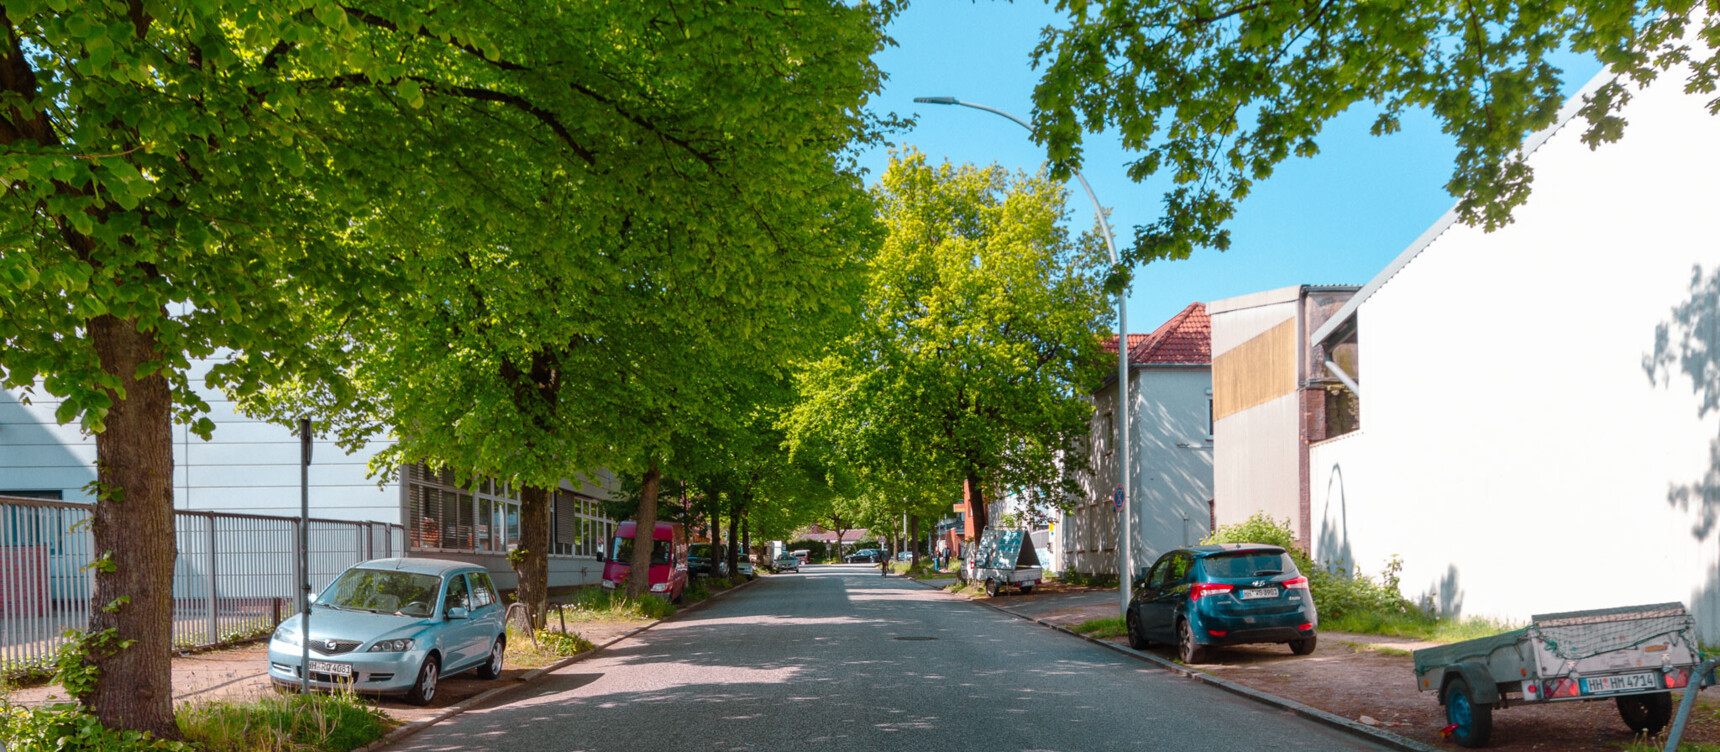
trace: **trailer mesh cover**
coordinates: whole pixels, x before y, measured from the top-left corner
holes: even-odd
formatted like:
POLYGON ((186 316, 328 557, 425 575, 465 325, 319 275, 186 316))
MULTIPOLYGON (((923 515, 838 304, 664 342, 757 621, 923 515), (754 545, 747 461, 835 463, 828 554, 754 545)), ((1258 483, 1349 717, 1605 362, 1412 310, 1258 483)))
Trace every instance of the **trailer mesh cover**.
POLYGON ((1530 629, 1555 655, 1567 660, 1576 661, 1613 651, 1632 648, 1668 634, 1686 632, 1692 627, 1692 620, 1681 603, 1659 604, 1533 616, 1530 629))

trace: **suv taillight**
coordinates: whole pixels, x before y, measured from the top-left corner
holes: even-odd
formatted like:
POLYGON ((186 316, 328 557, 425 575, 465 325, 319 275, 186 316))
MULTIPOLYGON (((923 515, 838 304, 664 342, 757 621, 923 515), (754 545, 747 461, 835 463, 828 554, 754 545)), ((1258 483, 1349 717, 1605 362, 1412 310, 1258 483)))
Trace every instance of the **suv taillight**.
POLYGON ((1193 583, 1190 589, 1190 598, 1191 602, 1195 602, 1206 596, 1223 594, 1233 592, 1233 585, 1213 583, 1193 583))
POLYGON ((1310 590, 1309 580, 1304 576, 1299 576, 1283 582, 1283 586, 1288 589, 1293 589, 1310 590))

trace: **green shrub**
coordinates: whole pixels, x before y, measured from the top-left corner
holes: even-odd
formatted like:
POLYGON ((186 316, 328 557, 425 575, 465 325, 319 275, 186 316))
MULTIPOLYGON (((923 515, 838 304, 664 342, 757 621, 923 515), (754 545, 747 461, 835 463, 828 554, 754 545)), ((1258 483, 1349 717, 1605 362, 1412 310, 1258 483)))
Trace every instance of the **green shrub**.
POLYGON ((695 603, 709 598, 711 594, 709 586, 705 578, 699 577, 693 577, 689 583, 684 593, 685 600, 690 603, 695 603))
POLYGON ((1434 620, 1420 608, 1403 597, 1400 591, 1398 574, 1403 565, 1395 556, 1387 565, 1379 582, 1363 574, 1359 568, 1355 572, 1334 573, 1316 565, 1297 544, 1287 522, 1280 522, 1260 512, 1242 523, 1221 526, 1205 539, 1202 543, 1259 543, 1284 547, 1297 567, 1310 581, 1310 590, 1323 626, 1362 615, 1379 618, 1422 619, 1431 624, 1434 620))
POLYGON ((110 730, 76 704, 64 703, 44 707, 28 708, 0 702, 0 740, 8 752, 193 752, 196 748, 189 744, 159 739, 145 732, 110 730))
POLYGON ((591 642, 580 635, 548 630, 539 630, 536 634, 540 645, 560 656, 572 656, 592 650, 596 647, 591 642))
POLYGON ((179 723, 185 737, 209 752, 294 752, 307 749, 322 752, 346 752, 366 746, 382 738, 395 722, 350 692, 338 692, 265 697, 246 703, 216 702, 189 705, 178 711, 179 723))
POLYGON ((1060 582, 1075 586, 1106 588, 1116 588, 1120 584, 1117 576, 1105 574, 1089 574, 1071 571, 1053 573, 1047 576, 1045 580, 1060 582))

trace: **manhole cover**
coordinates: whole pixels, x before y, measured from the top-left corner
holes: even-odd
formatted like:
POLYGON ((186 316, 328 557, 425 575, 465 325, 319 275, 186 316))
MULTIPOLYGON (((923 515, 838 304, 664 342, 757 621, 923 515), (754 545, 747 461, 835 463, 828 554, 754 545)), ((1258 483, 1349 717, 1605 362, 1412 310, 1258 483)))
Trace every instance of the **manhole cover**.
POLYGON ((898 636, 891 639, 902 641, 931 641, 936 640, 939 638, 928 636, 898 636))

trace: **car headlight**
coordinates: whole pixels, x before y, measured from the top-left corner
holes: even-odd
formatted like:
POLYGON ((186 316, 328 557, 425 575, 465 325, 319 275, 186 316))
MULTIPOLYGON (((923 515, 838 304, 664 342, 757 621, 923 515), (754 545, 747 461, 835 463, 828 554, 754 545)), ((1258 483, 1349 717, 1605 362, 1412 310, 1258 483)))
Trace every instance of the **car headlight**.
POLYGON ((616 584, 614 581, 607 579, 603 579, 601 582, 601 587, 605 589, 616 589, 616 584))
POLYGON ((300 646, 299 635, 296 630, 290 630, 284 625, 277 628, 272 636, 274 640, 293 646, 300 646))
POLYGON ((414 641, 409 638, 383 640, 376 643, 367 651, 373 653, 390 652, 405 652, 413 649, 414 645, 414 641))
POLYGON ((659 583, 651 586, 650 589, 651 592, 665 592, 669 590, 669 583, 659 583))

